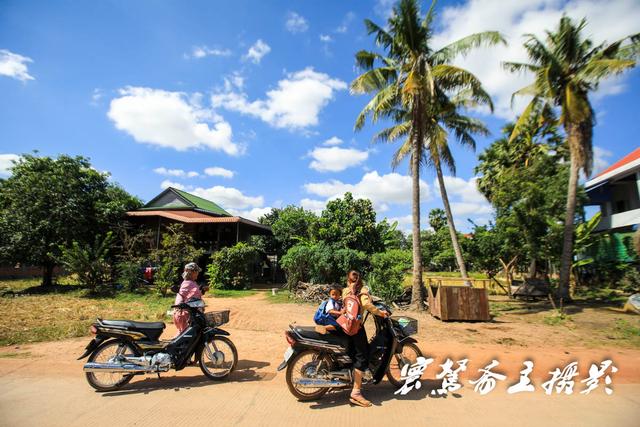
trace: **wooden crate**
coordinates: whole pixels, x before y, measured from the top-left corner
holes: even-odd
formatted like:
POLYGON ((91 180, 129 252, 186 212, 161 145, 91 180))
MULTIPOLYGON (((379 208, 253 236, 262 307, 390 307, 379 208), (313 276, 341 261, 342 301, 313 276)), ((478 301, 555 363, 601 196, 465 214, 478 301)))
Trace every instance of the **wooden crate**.
POLYGON ((430 313, 435 317, 443 321, 448 321, 452 320, 461 321, 490 321, 488 297, 488 290, 481 288, 476 288, 464 286, 428 286, 428 300, 430 313))

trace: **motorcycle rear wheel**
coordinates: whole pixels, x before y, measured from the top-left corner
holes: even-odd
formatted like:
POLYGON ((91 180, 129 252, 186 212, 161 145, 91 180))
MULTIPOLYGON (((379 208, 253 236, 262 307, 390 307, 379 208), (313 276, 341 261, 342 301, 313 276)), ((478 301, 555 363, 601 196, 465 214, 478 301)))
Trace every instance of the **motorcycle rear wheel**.
POLYGON ((404 365, 408 364, 410 365, 416 363, 417 357, 424 357, 419 347, 415 343, 409 342, 401 345, 397 353, 393 355, 389 365, 387 368, 386 376, 390 383, 397 387, 401 387, 404 383, 401 378, 401 371, 404 365))
MULTIPOLYGON (((117 390, 129 383, 133 377, 133 375, 117 373, 101 372, 85 372, 86 378, 91 386, 98 391, 104 392, 117 390)), ((104 343, 97 348, 89 357, 88 362, 107 363, 110 359, 119 354, 123 355, 137 356, 136 351, 130 345, 123 341, 112 340, 104 343)))
POLYGON ((318 360, 319 353, 313 350, 305 350, 295 356, 288 364, 286 374, 286 379, 287 385, 291 393, 300 401, 309 401, 318 399, 328 392, 329 388, 319 388, 315 389, 307 388, 298 388, 294 382, 296 378, 305 376, 305 370, 310 368, 312 364, 319 364, 323 362, 327 364, 326 369, 330 370, 327 359, 318 360))
POLYGON ((238 359, 237 349, 231 340, 223 336, 216 336, 210 341, 205 343, 203 349, 197 356, 198 363, 203 373, 209 378, 213 380, 221 380, 227 377, 236 367, 238 359), (218 364, 211 356, 216 352, 222 352, 224 360, 218 364))

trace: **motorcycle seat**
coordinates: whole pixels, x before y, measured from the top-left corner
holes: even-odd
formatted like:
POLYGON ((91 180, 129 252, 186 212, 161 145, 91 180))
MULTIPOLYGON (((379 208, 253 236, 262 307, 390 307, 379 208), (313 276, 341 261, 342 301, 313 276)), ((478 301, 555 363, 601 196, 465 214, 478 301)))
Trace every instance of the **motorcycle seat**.
POLYGON ((118 327, 122 327, 136 329, 165 329, 166 326, 164 322, 142 322, 123 320, 102 320, 102 324, 106 326, 118 327))
POLYGON ((341 346, 347 348, 349 344, 349 337, 343 334, 337 334, 329 332, 325 334, 321 334, 315 331, 315 327, 311 326, 308 327, 304 326, 295 326, 294 329, 301 337, 306 338, 312 340, 325 342, 329 344, 341 346))

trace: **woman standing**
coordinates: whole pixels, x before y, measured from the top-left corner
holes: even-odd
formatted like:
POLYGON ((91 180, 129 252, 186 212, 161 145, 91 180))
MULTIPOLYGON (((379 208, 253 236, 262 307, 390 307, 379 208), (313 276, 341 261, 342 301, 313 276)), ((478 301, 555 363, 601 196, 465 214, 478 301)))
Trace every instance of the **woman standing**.
MULTIPOLYGON (((358 332, 355 335, 351 336, 352 350, 354 361, 354 383, 352 391, 350 395, 350 402, 356 405, 365 407, 372 406, 371 402, 364 398, 361 392, 362 382, 364 372, 368 370, 369 358, 369 348, 368 341, 364 325, 360 325, 358 332)), ((365 310, 376 316, 389 317, 389 312, 379 309, 372 303, 368 288, 363 287, 360 275, 357 271, 353 270, 348 273, 347 280, 347 286, 343 291, 343 300, 349 295, 354 295, 358 297, 360 302, 360 316, 362 316, 365 310)))

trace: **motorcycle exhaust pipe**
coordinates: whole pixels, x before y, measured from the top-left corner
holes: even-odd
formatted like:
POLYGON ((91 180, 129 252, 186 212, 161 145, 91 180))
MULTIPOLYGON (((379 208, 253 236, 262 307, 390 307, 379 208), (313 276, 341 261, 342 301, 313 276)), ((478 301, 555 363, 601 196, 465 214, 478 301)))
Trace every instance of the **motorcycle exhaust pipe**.
POLYGON ((153 368, 130 363, 121 364, 115 363, 97 363, 91 362, 85 364, 83 368, 83 372, 124 373, 151 373, 156 370, 153 368))
POLYGON ((350 384, 346 382, 335 380, 319 379, 302 378, 293 381, 302 388, 335 388, 349 386, 350 384))

